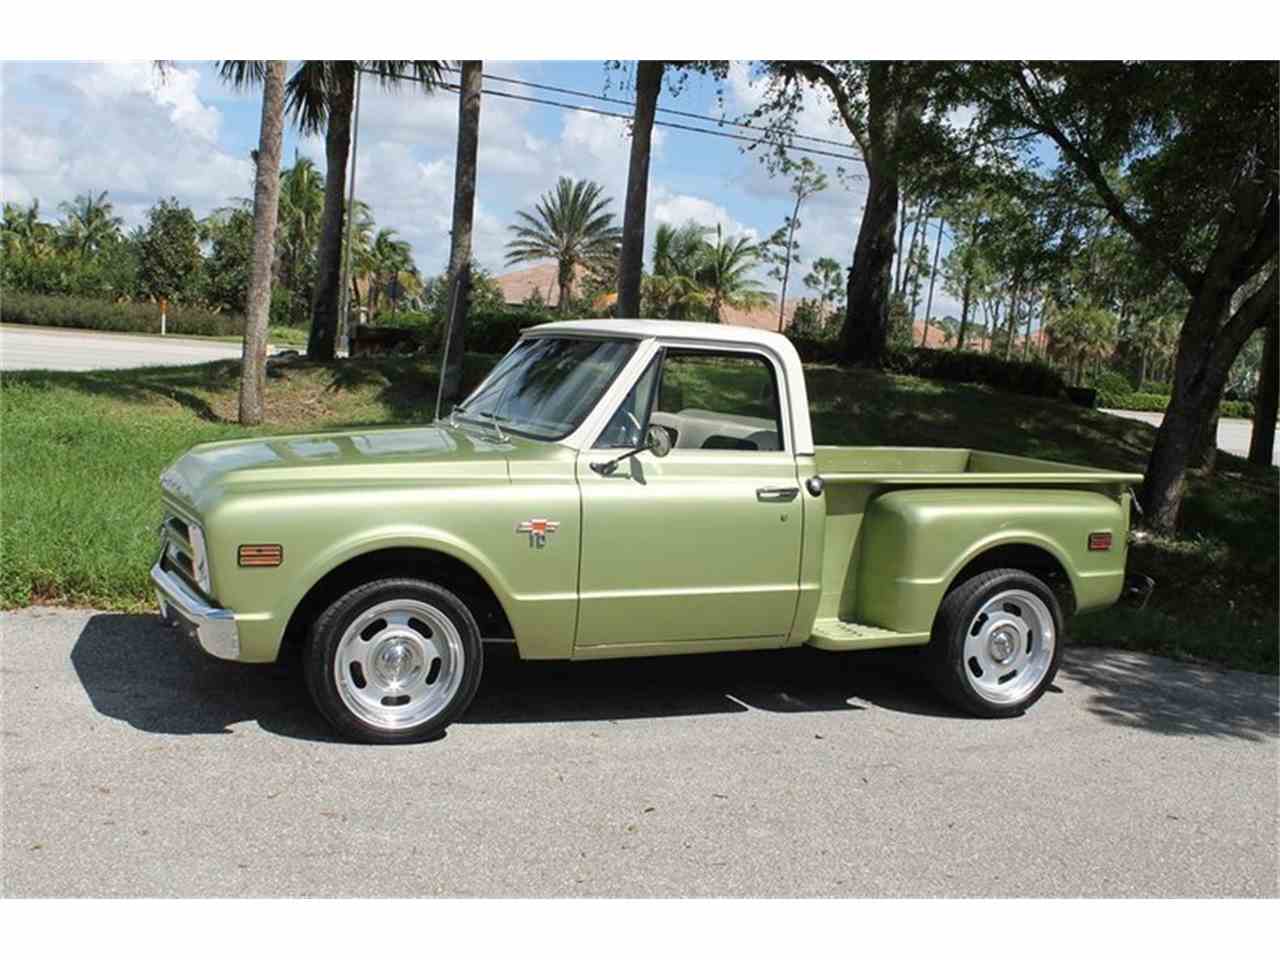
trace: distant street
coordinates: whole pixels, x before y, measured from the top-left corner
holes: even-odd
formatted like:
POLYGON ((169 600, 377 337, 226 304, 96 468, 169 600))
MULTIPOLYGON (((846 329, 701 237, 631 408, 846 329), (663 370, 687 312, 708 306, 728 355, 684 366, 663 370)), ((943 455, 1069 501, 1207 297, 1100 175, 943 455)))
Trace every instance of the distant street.
POLYGON ((133 368, 148 366, 194 364, 241 357, 241 345, 237 342, 191 339, 174 336, 166 337, 3 325, 0 329, 0 370, 11 371, 39 369, 69 371, 133 368))
MULTIPOLYGON (((1247 456, 1252 432, 1252 422, 1246 419, 1222 418, 1219 422, 1217 448, 1241 457, 1247 456)), ((1162 423, 1163 414, 1155 413, 1106 409, 1101 412, 1144 422, 1157 427, 1162 423)), ((1280 466, 1280 443, 1277 443, 1272 462, 1280 466)))

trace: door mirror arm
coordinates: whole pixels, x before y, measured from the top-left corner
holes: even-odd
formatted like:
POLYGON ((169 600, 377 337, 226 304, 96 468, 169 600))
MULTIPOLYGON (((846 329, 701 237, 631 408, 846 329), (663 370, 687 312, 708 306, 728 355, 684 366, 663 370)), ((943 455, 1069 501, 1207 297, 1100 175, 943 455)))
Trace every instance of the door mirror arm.
POLYGON ((589 463, 593 471, 602 476, 612 476, 616 471, 618 464, 639 454, 647 451, 660 458, 667 456, 672 448, 670 436, 665 429, 657 425, 651 425, 646 432, 644 444, 607 461, 589 463))

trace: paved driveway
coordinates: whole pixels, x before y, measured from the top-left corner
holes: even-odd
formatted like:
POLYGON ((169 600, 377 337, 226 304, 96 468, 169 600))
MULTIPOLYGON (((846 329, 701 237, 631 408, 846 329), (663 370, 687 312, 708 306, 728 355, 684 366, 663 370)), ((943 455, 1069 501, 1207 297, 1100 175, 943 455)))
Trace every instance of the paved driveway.
POLYGON ((132 368, 145 366, 193 364, 241 356, 241 344, 170 336, 162 338, 155 336, 105 333, 5 325, 0 327, 0 369, 7 371, 38 369, 73 371, 132 368))
POLYGON ((857 895, 1036 895, 1277 896, 1277 685, 1275 677, 1194 669, 1157 658, 1086 649, 1070 651, 1056 688, 1024 718, 987 723, 953 714, 913 677, 910 657, 792 651, 582 664, 519 663, 505 647, 492 648, 480 693, 468 716, 434 744, 378 749, 332 742, 291 674, 198 659, 150 617, 36 609, 0 615, 0 743, 3 749, 3 891, 4 895, 857 895))
MULTIPOLYGON (((1241 457, 1247 457, 1252 433, 1252 421, 1238 418, 1221 418, 1219 422, 1217 445, 1220 449, 1241 457)), ((1163 414, 1147 412, 1104 409, 1104 413, 1144 422, 1156 427, 1160 426, 1163 420, 1163 414)), ((1278 442, 1273 453, 1273 463, 1280 465, 1280 442, 1278 442)))

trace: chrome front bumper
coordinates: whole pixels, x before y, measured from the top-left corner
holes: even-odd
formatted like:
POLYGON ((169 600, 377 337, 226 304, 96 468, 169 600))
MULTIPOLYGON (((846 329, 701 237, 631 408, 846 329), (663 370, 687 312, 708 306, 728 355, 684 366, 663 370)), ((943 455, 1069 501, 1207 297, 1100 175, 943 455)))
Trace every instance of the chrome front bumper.
POLYGON ((157 562, 151 570, 151 581, 155 587, 162 620, 193 635, 200 647, 209 654, 221 659, 237 660, 241 657, 238 629, 233 611, 210 606, 196 594, 178 577, 162 569, 161 564, 157 562))

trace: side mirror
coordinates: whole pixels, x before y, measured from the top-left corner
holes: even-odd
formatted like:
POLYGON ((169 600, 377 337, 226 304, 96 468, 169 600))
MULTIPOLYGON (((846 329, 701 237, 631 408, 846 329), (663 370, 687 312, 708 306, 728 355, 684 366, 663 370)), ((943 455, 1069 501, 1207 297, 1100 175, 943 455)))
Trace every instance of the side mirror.
POLYGON ((671 435, 663 428, 657 425, 651 425, 646 433, 643 445, 628 451, 608 461, 589 463, 590 469, 602 476, 611 476, 616 470, 618 463, 631 458, 642 452, 649 451, 656 457, 662 458, 669 454, 672 448, 671 435))
POLYGON ((672 446, 670 434, 664 427, 657 425, 649 425, 646 436, 645 448, 656 457, 663 458, 671 452, 672 446))

